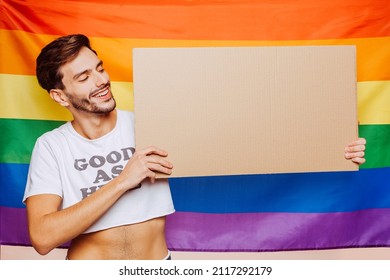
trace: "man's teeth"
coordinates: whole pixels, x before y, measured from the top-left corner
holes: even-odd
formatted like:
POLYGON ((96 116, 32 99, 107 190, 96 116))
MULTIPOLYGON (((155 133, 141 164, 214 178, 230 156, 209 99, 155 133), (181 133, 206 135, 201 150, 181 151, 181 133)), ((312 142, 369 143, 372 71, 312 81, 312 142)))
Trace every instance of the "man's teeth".
POLYGON ((108 95, 108 90, 107 90, 103 92, 102 93, 97 95, 96 97, 101 97, 106 95, 107 93, 108 95))

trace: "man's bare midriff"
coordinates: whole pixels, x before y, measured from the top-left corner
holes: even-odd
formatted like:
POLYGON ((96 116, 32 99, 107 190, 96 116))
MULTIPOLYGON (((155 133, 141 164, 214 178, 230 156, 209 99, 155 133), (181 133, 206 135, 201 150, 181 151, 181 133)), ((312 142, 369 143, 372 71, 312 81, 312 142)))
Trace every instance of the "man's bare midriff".
POLYGON ((93 260, 96 259, 108 259, 112 260, 125 259, 138 259, 142 260, 153 259, 162 259, 166 256, 168 251, 165 239, 165 217, 160 217, 140 223, 116 227, 92 233, 83 234, 73 240, 69 248, 67 257, 72 260, 81 259, 93 260))

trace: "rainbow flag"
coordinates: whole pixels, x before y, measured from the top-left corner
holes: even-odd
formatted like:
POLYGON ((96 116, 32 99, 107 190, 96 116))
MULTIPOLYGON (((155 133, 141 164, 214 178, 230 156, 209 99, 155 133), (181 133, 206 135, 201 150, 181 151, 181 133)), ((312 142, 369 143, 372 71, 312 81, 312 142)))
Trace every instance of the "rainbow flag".
POLYGON ((132 47, 286 46, 321 45, 355 45, 357 49, 357 86, 359 134, 367 139, 366 163, 356 172, 340 172, 183 178, 170 180, 172 193, 177 212, 168 218, 167 229, 168 244, 172 250, 189 251, 268 251, 390 246, 390 19, 390 6, 388 0, 329 0, 325 1, 305 0, 193 0, 155 0, 131 1, 113 0, 53 1, 35 0, 1 0, 0 53, 0 244, 30 246, 27 230, 26 215, 22 199, 32 148, 37 137, 70 119, 70 114, 55 103, 38 85, 35 78, 35 59, 43 45, 59 36, 72 33, 83 33, 90 37, 94 48, 98 51, 112 80, 113 91, 121 109, 133 110, 132 79, 132 47))

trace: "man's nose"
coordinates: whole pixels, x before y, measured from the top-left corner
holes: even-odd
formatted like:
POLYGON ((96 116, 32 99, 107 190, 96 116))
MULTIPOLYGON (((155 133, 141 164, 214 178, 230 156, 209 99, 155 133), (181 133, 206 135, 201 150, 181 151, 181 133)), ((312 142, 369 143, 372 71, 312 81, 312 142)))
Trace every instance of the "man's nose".
POLYGON ((106 74, 105 76, 105 73, 101 73, 97 71, 95 72, 94 73, 94 77, 96 85, 99 86, 106 84, 108 82, 108 78, 106 74))

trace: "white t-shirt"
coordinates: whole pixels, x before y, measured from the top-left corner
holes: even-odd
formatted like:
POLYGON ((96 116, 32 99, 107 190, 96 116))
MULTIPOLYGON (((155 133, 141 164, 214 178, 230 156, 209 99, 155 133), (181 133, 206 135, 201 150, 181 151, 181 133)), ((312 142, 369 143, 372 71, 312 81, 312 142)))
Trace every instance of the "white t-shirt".
MULTIPOLYGON (((117 122, 115 127, 112 131, 100 138, 91 140, 84 138, 76 132, 70 122, 42 135, 36 142, 31 159, 27 182, 23 202, 27 197, 39 194, 55 194, 63 198, 61 209, 64 209, 77 203, 87 196, 102 187, 121 172, 129 159, 135 151, 134 128, 134 116, 132 112, 117 110, 117 122)), ((149 180, 143 181, 141 188, 134 189, 127 192, 94 224, 84 233, 97 231, 117 226, 136 223, 173 213, 174 208, 168 183, 166 179, 159 179, 152 185, 149 180)))

